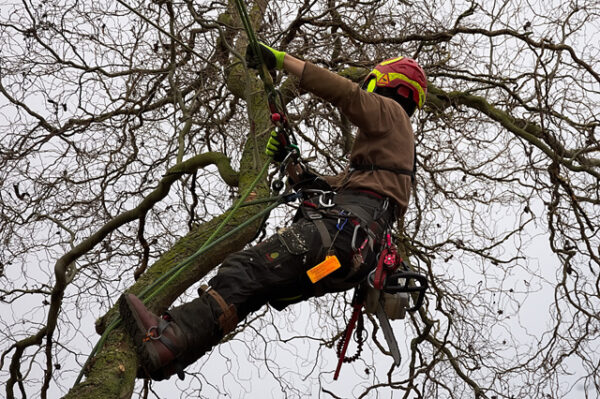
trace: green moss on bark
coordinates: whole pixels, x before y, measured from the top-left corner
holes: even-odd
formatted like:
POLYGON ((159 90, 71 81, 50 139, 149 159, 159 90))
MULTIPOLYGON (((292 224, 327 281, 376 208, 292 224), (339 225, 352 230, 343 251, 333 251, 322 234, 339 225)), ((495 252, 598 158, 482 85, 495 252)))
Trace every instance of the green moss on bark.
POLYGON ((71 390, 64 398, 67 399, 98 399, 115 398, 124 399, 132 396, 137 368, 137 358, 132 355, 133 348, 130 344, 129 337, 125 335, 122 330, 118 329, 111 333, 103 349, 90 366, 95 369, 101 369, 103 373, 93 373, 83 382, 71 390))

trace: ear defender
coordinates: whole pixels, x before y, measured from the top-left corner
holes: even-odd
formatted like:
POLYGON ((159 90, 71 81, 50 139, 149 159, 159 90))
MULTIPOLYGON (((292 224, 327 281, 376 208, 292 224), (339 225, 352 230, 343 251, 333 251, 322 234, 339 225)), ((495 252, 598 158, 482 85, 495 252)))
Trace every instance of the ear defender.
POLYGON ((368 81, 367 90, 367 92, 374 92, 376 85, 376 80, 377 79, 373 78, 368 81))

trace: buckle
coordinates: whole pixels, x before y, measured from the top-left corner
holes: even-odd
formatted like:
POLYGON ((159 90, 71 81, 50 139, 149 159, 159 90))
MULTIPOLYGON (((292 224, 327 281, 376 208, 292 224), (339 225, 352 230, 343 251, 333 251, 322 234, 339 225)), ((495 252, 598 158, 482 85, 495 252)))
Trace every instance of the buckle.
POLYGON ((385 197, 384 202, 381 207, 382 212, 386 212, 388 210, 389 204, 389 197, 385 197))
POLYGON ((332 192, 319 189, 311 188, 304 188, 300 190, 304 195, 306 197, 310 197, 323 194, 325 193, 332 192))
POLYGON ((305 216, 310 220, 318 220, 323 218, 323 215, 318 211, 314 209, 310 208, 304 208, 304 216, 305 216))
POLYGON ((305 198, 308 198, 312 200, 313 197, 318 196, 319 202, 320 207, 327 208, 333 207, 336 204, 332 201, 336 193, 333 191, 328 191, 317 189, 303 189, 302 191, 305 198))

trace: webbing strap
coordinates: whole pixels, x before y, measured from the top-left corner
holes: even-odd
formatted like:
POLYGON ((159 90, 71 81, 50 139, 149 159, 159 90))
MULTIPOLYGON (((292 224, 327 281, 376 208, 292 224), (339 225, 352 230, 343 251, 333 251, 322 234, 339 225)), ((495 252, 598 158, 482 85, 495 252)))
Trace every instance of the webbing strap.
MULTIPOLYGON (((337 204, 342 208, 350 212, 354 215, 357 216, 360 221, 364 224, 367 231, 372 230, 373 225, 376 221, 373 215, 370 214, 361 207, 357 205, 337 204)), ((381 230, 383 231, 383 227, 381 230)))
POLYGON ((393 173, 406 175, 411 177, 411 180, 414 180, 415 174, 415 169, 411 170, 399 168, 390 168, 376 165, 372 164, 350 164, 350 173, 357 171, 374 171, 381 170, 388 171, 393 173))
POLYGON ((201 288, 204 293, 210 294, 223 311, 219 318, 219 323, 224 335, 232 331, 238 323, 238 318, 236 309, 233 304, 228 304, 220 294, 215 290, 208 286, 204 285, 201 288))
MULTIPOLYGON (((180 348, 170 339, 163 335, 163 333, 168 327, 173 328, 170 322, 161 318, 161 319, 157 327, 156 326, 158 336, 154 337, 148 334, 147 335, 149 339, 154 340, 158 340, 164 345, 173 353, 176 358, 181 352, 180 348)), ((147 332, 150 333, 151 329, 147 332)))
MULTIPOLYGON (((325 249, 329 249, 332 243, 331 235, 330 234, 325 224, 322 219, 313 219, 312 221, 316 227, 321 239, 322 243, 322 248, 325 249)), ((321 253, 320 252, 319 257, 319 258, 323 258, 325 254, 321 253)))
POLYGON ((405 169, 401 168, 391 168, 374 164, 361 164, 351 163, 349 171, 351 173, 355 171, 372 171, 381 170, 388 171, 393 173, 406 175, 411 177, 411 182, 414 182, 417 168, 416 143, 414 146, 414 150, 413 166, 412 170, 405 169))
POLYGON ((360 196, 349 196, 342 192, 334 196, 333 200, 337 206, 349 212, 358 218, 362 227, 371 235, 377 236, 381 234, 387 227, 395 215, 395 205, 387 200, 380 201, 360 196), (373 209, 370 211, 366 210, 364 204, 371 204, 367 206, 373 209), (377 204, 376 208, 372 205, 377 204))

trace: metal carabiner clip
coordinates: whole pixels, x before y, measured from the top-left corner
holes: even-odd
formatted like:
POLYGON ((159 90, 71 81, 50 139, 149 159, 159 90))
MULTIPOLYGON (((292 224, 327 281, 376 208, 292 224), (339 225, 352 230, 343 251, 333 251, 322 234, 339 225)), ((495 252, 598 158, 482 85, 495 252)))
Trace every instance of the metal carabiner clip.
POLYGON ((330 208, 336 205, 333 201, 333 192, 329 191, 330 192, 323 192, 319 197, 319 203, 320 207, 326 208, 330 208), (327 202, 324 202, 324 197, 326 197, 327 202))
POLYGON ((389 197, 385 197, 384 204, 383 202, 382 208, 382 212, 384 212, 388 210, 389 204, 389 197))
POLYGON ((358 223, 354 228, 351 244, 351 247, 352 251, 356 253, 358 248, 356 245, 356 241, 358 233, 359 228, 360 230, 360 226, 358 223))
MULTIPOLYGON (((367 233, 367 236, 363 241, 360 246, 357 246, 357 240, 358 232, 361 228, 361 227, 358 223, 354 228, 351 244, 351 248, 354 253, 362 251, 366 246, 370 239, 369 235, 367 233)), ((372 250, 372 245, 371 248, 372 250)))

